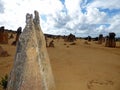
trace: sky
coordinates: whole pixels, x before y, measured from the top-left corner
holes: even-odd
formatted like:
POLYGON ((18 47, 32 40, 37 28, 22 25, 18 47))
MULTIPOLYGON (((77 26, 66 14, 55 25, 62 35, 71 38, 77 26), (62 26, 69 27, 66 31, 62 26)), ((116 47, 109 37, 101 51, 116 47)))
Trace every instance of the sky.
POLYGON ((99 36, 97 35, 102 34, 105 36, 109 34, 109 32, 115 32, 117 37, 119 36, 120 38, 120 0, 0 0, 0 26, 5 26, 5 28, 14 30, 18 30, 16 29, 21 26, 24 30, 25 24, 25 19, 26 13, 30 13, 33 14, 35 9, 36 10, 39 12, 40 18, 40 24, 43 32, 48 34, 67 35, 71 33, 74 34, 79 37, 93 36, 94 37, 99 36))

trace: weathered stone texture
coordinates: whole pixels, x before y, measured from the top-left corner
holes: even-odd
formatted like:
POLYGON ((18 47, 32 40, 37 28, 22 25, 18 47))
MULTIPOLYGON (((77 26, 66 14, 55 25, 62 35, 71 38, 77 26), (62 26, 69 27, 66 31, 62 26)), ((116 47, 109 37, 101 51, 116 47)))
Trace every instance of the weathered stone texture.
POLYGON ((104 35, 100 34, 98 40, 98 44, 102 44, 103 42, 103 36, 104 35))
POLYGON ((8 44, 8 33, 6 32, 5 31, 4 27, 0 27, 0 44, 8 44))
POLYGON ((17 30, 17 32, 16 36, 15 41, 12 42, 12 45, 16 45, 19 39, 22 29, 20 26, 17 30))
POLYGON ((13 68, 10 74, 8 85, 8 86, 7 90, 55 90, 55 87, 52 72, 51 68, 48 54, 46 48, 46 44, 45 39, 40 27, 39 20, 39 15, 37 11, 35 11, 35 17, 33 20, 33 16, 31 14, 27 14, 26 17, 26 25, 24 29, 22 34, 21 34, 18 42, 16 54, 13 68))
POLYGON ((115 34, 116 36, 116 34, 112 32, 108 34, 110 35, 106 37, 106 39, 105 46, 108 47, 116 47, 115 34))
POLYGON ((70 42, 74 42, 76 39, 75 35, 71 34, 67 36, 64 40, 65 41, 70 42))

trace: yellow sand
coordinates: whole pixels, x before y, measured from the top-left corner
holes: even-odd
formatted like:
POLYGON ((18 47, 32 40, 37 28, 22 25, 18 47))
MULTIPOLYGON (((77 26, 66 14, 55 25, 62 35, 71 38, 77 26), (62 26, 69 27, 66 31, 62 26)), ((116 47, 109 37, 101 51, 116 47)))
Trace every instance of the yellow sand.
MULTIPOLYGON (((104 44, 100 45, 99 44, 95 44, 95 42, 89 42, 88 41, 89 45, 84 43, 86 41, 84 40, 80 40, 80 39, 75 42, 77 44, 75 45, 69 45, 70 43, 62 41, 64 40, 62 39, 58 40, 54 40, 55 48, 48 48, 48 51, 51 62, 51 64, 55 80, 57 90, 120 90, 120 48, 112 48, 104 47, 104 44)), ((5 75, 6 73, 8 74, 9 73, 11 69, 13 64, 16 47, 11 45, 11 42, 15 40, 13 39, 11 40, 9 40, 9 44, 7 45, 2 45, 0 44, 5 50, 7 50, 10 55, 9 57, 0 57, 0 77, 5 75)), ((120 43, 117 43, 117 46, 120 46, 120 43)), ((51 39, 47 40, 50 41, 51 39)), ((1 87, 0 90, 2 90, 1 87)))

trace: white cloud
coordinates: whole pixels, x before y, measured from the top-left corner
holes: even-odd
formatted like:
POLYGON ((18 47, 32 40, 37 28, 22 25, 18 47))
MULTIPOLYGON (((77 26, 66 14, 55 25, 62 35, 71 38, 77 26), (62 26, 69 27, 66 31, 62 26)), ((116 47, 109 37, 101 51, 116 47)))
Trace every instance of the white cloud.
POLYGON ((80 2, 81 4, 82 0, 65 0, 65 5, 67 9, 68 13, 68 14, 72 16, 72 15, 76 15, 73 13, 80 13, 81 9, 80 6, 80 2))
POLYGON ((92 8, 88 7, 87 10, 87 14, 86 15, 88 23, 98 24, 99 23, 106 23, 105 20, 106 14, 104 12, 100 12, 99 9, 95 8, 92 8))
POLYGON ((117 15, 113 17, 110 21, 111 25, 108 29, 110 32, 115 32, 120 34, 120 15, 117 15))
POLYGON ((90 7, 95 8, 93 7, 97 8, 96 7, 100 8, 104 8, 115 9, 120 9, 120 1, 118 0, 95 0, 95 1, 87 6, 88 7, 90 7))
POLYGON ((41 26, 44 33, 59 34, 66 34, 73 33, 77 35, 78 36, 82 36, 93 35, 94 33, 94 36, 101 33, 107 33, 113 31, 119 34, 120 34, 120 13, 118 13, 113 16, 108 16, 108 13, 100 11, 99 8, 108 9, 112 10, 113 9, 120 9, 120 4, 119 0, 93 0, 93 2, 89 3, 87 3, 87 0, 83 2, 82 4, 83 0, 65 0, 64 6, 60 0, 14 0, 8 1, 10 0, 5 0, 1 3, 3 3, 4 9, 4 13, 0 13, 0 17, 3 19, 0 19, 0 26, 4 24, 6 28, 15 30, 20 26, 22 26, 24 29, 25 23, 25 17, 26 13, 33 13, 35 9, 36 10, 40 12, 39 13, 41 17, 41 26), (103 25, 105 24, 110 24, 109 26, 103 25), (84 13, 83 11, 84 8, 84 13))
POLYGON ((32 13, 35 11, 33 10, 38 10, 40 14, 50 15, 48 14, 54 15, 55 13, 60 11, 63 7, 62 3, 60 1, 56 0, 52 1, 53 0, 14 0, 8 1, 10 0, 4 0, 4 4, 5 12, 4 14, 0 14, 0 15, 2 18, 1 22, 3 22, 4 21, 6 25, 7 28, 11 28, 15 29, 20 26, 24 27, 25 23, 25 17, 26 13, 32 13))
POLYGON ((4 6, 2 1, 0 0, 0 13, 4 13, 4 6))

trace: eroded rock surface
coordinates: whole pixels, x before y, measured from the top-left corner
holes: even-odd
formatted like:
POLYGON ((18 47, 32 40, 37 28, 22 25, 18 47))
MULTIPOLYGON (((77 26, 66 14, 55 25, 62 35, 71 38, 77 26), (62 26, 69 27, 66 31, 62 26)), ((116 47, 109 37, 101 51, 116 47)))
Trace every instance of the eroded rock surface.
POLYGON ((8 44, 8 32, 6 32, 4 26, 3 26, 1 27, 0 28, 0 44, 8 44))
POLYGON ((51 68, 48 54, 46 48, 46 44, 44 36, 41 30, 39 18, 39 14, 36 10, 35 12, 35 16, 34 20, 32 14, 26 14, 26 25, 21 35, 20 36, 17 47, 17 49, 14 64, 13 68, 10 74, 8 85, 8 86, 7 90, 55 90, 55 87, 52 72, 51 68))

